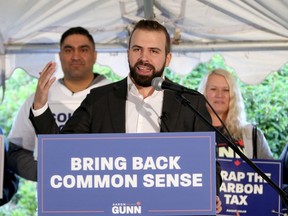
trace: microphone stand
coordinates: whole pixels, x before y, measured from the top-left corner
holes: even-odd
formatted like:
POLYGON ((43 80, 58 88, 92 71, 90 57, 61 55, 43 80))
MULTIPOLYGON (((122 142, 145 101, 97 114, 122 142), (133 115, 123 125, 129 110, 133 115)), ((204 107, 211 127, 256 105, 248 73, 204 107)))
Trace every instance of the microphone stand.
POLYGON ((218 135, 226 141, 229 147, 233 149, 246 163, 254 170, 271 186, 280 196, 287 209, 288 207, 288 198, 287 194, 272 181, 264 172, 260 169, 244 154, 239 150, 237 146, 236 146, 225 136, 216 128, 213 126, 211 122, 206 119, 203 115, 192 106, 190 101, 184 97, 182 93, 178 91, 176 98, 178 102, 188 107, 210 126, 217 134, 218 135))

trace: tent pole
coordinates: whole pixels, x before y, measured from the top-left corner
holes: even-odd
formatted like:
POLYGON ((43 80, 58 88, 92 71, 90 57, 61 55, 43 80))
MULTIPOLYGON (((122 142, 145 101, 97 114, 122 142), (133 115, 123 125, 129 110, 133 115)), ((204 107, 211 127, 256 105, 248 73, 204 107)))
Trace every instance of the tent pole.
POLYGON ((155 17, 155 15, 153 9, 154 0, 143 0, 144 10, 144 18, 147 19, 154 19, 155 17))

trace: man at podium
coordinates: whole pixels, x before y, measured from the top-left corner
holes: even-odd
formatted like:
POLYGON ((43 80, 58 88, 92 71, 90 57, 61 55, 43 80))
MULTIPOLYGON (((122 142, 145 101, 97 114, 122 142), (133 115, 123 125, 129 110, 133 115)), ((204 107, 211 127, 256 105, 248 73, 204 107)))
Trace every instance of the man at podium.
MULTIPOLYGON (((80 106, 60 131, 49 108, 45 110, 42 114, 36 116, 33 106, 30 113, 30 119, 34 127, 37 134, 74 133, 121 133, 182 132, 205 131, 211 131, 211 128, 199 117, 186 106, 176 101, 177 93, 172 91, 155 91, 151 84, 152 79, 156 77, 164 77, 164 68, 168 66, 172 58, 170 37, 165 27, 153 20, 141 20, 136 25, 132 31, 127 52, 130 71, 129 75, 121 81, 103 86, 96 89, 92 89, 80 106)), ((50 68, 45 68, 42 72, 43 74, 39 80, 33 104, 34 108, 41 103, 41 92, 47 92, 51 84, 49 81, 54 71, 50 68)), ((192 106, 202 114, 207 119, 211 122, 211 118, 206 108, 205 98, 201 95, 184 93, 185 97, 190 101, 192 106)), ((220 167, 217 162, 217 191, 221 185, 220 167)), ((221 202, 217 197, 217 212, 221 211, 221 202)))

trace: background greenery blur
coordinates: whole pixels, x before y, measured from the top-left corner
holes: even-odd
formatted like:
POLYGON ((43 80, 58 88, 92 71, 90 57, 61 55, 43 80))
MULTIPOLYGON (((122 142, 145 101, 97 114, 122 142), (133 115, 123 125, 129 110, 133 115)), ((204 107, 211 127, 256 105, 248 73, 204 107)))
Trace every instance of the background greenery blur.
MULTIPOLYGON (((287 101, 288 97, 288 64, 278 71, 270 74, 264 81, 257 85, 247 85, 238 80, 245 102, 248 118, 251 123, 257 123, 258 127, 264 132, 276 160, 279 156, 286 143, 288 143, 288 132, 287 128, 288 120, 288 105, 287 101)), ((35 91, 37 83, 37 79, 29 76, 23 71, 19 69, 13 73, 11 78, 6 81, 6 87, 4 100, 0 105, 0 126, 3 130, 5 136, 7 137, 18 110, 28 96, 35 91)), ((0 208, 0 216, 9 215, 13 216, 32 215, 37 215, 36 183, 27 180, 21 179, 18 192, 14 197, 12 201, 0 208)), ((219 55, 215 55, 209 62, 200 64, 187 75, 179 76, 166 68, 166 74, 168 78, 180 84, 193 89, 197 89, 200 81, 205 73, 217 68, 223 68, 228 70, 235 74, 232 68, 226 66, 223 58, 219 55)), ((115 81, 122 78, 113 73, 108 67, 102 67, 96 64, 93 70, 104 75, 110 80, 115 81)), ((2 96, 3 89, 0 92, 2 96)))

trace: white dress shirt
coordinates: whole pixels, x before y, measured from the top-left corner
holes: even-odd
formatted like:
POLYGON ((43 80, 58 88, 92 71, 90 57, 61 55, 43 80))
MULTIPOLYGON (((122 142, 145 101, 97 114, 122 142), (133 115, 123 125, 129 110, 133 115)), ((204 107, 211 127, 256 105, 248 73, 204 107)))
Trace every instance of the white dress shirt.
POLYGON ((154 91, 152 95, 148 97, 144 98, 138 91, 135 85, 132 81, 128 75, 128 85, 126 105, 126 133, 143 133, 160 132, 161 115, 162 111, 163 101, 163 91, 154 91))

